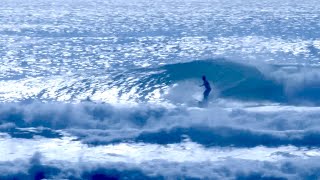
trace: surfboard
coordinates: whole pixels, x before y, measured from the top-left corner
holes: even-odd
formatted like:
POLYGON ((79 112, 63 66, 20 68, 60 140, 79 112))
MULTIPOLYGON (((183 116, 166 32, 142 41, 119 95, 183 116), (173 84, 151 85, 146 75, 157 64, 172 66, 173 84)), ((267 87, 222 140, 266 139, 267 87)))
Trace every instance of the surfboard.
POLYGON ((208 101, 198 101, 198 105, 201 109, 202 108, 208 107, 208 101))

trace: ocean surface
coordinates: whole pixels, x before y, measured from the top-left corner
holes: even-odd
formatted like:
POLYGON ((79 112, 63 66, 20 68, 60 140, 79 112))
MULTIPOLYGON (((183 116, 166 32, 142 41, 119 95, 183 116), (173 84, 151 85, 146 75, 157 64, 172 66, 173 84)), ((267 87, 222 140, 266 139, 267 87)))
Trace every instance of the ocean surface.
POLYGON ((320 3, 316 0, 107 0, 1 0, 0 7, 0 179, 186 179, 240 179, 320 179, 320 3), (199 107, 203 91, 201 75, 205 74, 212 87, 207 107, 199 107))

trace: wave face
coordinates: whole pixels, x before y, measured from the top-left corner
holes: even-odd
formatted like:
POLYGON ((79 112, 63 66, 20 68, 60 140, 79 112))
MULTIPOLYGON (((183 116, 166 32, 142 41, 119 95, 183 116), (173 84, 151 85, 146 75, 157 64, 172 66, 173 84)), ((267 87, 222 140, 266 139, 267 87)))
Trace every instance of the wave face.
POLYGON ((130 0, 26 0, 1 0, 0 11, 0 179, 168 179, 293 179, 320 179, 320 122, 320 73, 319 69, 320 55, 320 30, 319 17, 320 3, 315 0, 246 0, 130 0), (207 106, 202 106, 203 87, 199 87, 202 75, 206 75, 212 87, 207 106))

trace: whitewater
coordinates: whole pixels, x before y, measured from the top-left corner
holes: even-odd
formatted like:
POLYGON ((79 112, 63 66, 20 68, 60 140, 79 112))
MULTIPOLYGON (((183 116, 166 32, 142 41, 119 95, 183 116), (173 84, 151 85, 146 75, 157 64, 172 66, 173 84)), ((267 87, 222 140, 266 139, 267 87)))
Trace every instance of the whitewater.
POLYGON ((0 179, 320 179, 320 4, 315 0, 156 0, 152 1, 144 0, 1 0, 0 9, 0 179), (212 87, 207 107, 198 107, 203 93, 201 75, 205 74, 212 87))

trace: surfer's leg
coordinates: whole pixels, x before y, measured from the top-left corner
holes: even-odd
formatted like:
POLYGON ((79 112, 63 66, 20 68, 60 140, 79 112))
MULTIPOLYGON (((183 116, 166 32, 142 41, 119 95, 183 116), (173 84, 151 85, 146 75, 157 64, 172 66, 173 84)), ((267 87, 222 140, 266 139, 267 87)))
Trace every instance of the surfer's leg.
POLYGON ((211 90, 209 89, 208 89, 204 91, 203 96, 203 101, 207 101, 208 99, 209 94, 211 90))
POLYGON ((202 99, 203 103, 206 103, 208 101, 208 97, 210 93, 210 91, 212 90, 208 89, 204 91, 203 94, 203 101, 202 99))

